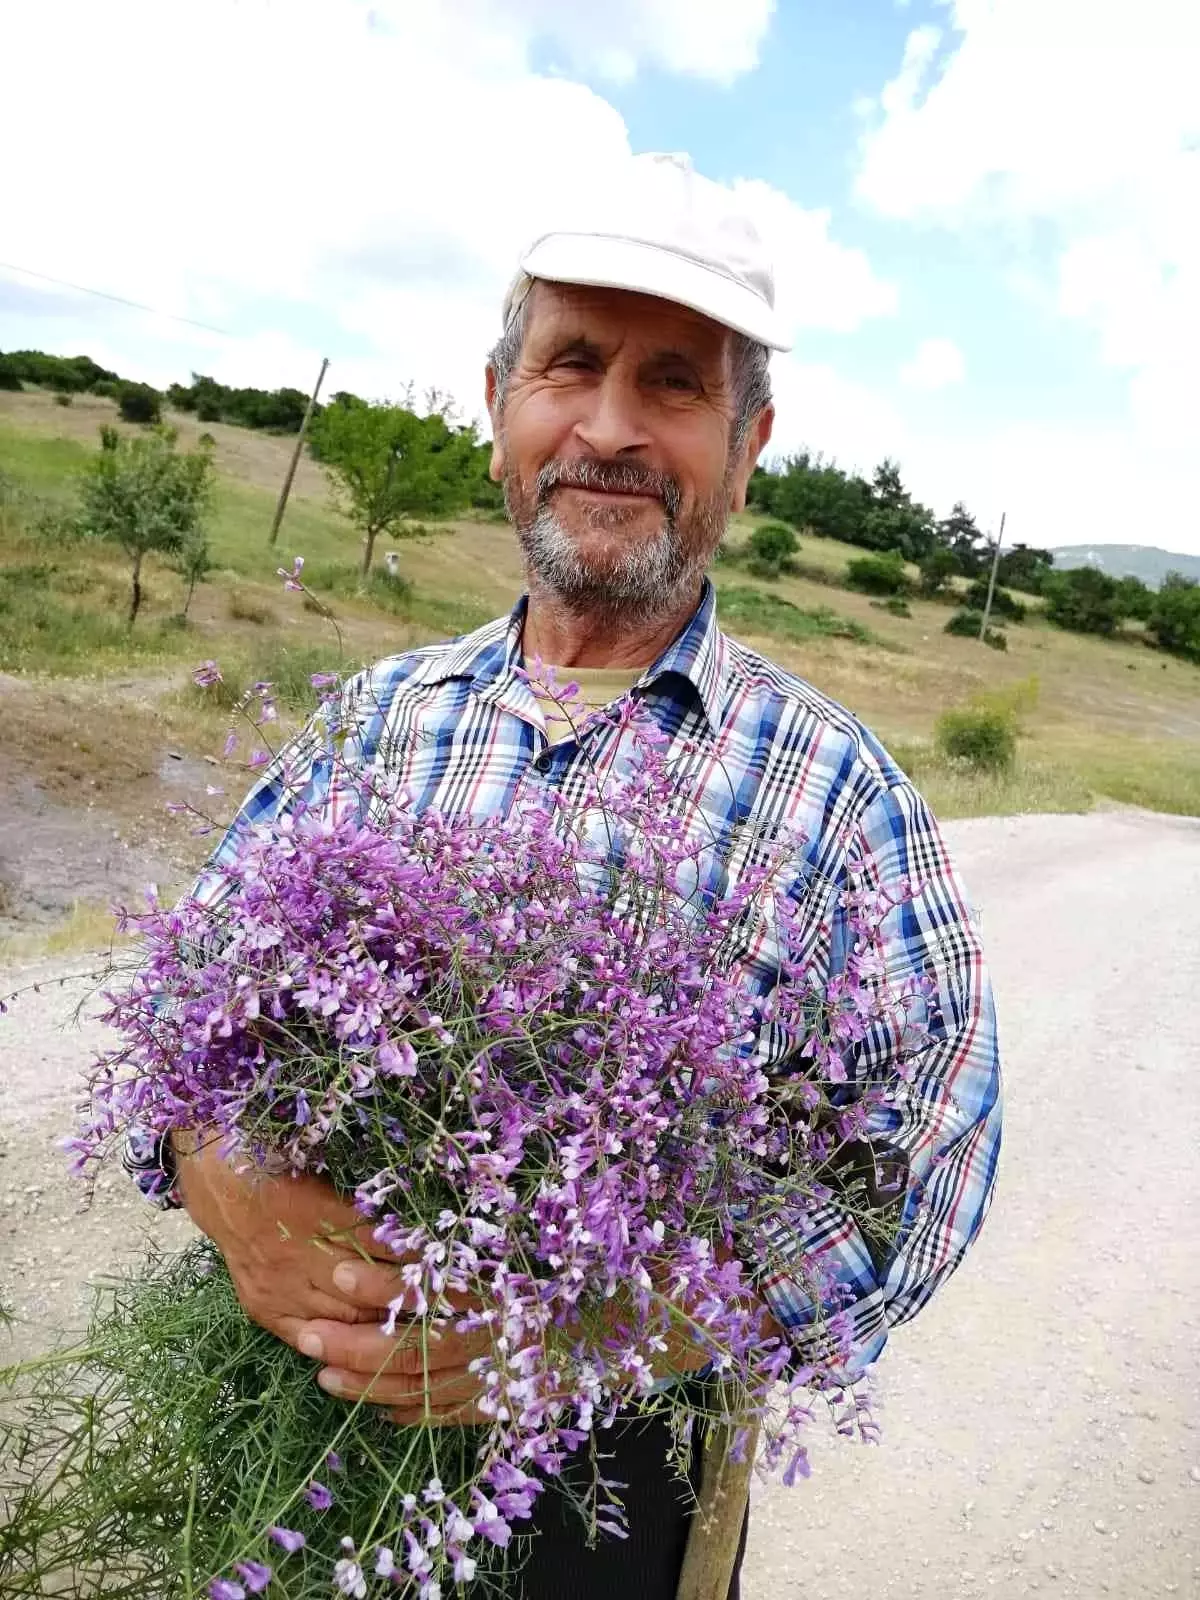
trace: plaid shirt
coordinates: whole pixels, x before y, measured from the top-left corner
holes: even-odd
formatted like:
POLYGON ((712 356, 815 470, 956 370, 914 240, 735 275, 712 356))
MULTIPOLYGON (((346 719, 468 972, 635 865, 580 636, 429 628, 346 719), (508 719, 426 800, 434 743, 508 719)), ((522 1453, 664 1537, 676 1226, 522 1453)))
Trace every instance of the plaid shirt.
MULTIPOLYGON (((714 590, 708 584, 694 618, 635 687, 670 742, 687 798, 724 845, 730 883, 754 856, 754 841, 783 825, 805 837, 803 878, 812 903, 810 959, 820 977, 838 971, 848 940, 839 898, 846 883, 851 842, 857 840, 883 883, 906 877, 922 892, 890 913, 884 927, 888 978, 922 973, 934 981, 927 1022, 929 1037, 906 1081, 898 1074, 894 1040, 869 1034, 850 1059, 851 1085, 882 1087, 886 1103, 872 1115, 872 1131, 908 1159, 908 1177, 898 1238, 886 1251, 866 1239, 851 1216, 833 1200, 819 1210, 809 1233, 771 1241, 775 1262, 795 1262, 814 1253, 835 1270, 852 1326, 853 1376, 879 1356, 890 1326, 913 1316, 959 1263, 983 1222, 991 1198, 1000 1143, 1001 1103, 994 1011, 974 918, 932 814, 880 744, 852 715, 817 690, 718 630, 714 590)), ((615 727, 598 718, 583 731, 584 754, 573 735, 549 744, 537 699, 520 675, 524 599, 513 612, 464 637, 386 659, 348 684, 344 703, 352 735, 342 748, 336 785, 324 738, 308 728, 265 770, 193 891, 201 900, 217 900, 243 829, 276 817, 299 799, 338 811, 361 795, 344 781, 347 769, 395 776, 419 806, 479 816, 509 812, 529 784, 573 791, 593 760, 603 765, 615 727)), ((795 1278, 783 1270, 759 1282, 772 1313, 801 1347, 815 1309, 795 1278)), ((775 950, 761 932, 738 953, 749 982, 764 993, 775 980, 775 950)), ((160 1200, 167 1183, 150 1145, 133 1140, 127 1160, 147 1195, 160 1200)), ((768 1069, 782 1060, 795 1041, 765 1031, 757 1048, 768 1069)))

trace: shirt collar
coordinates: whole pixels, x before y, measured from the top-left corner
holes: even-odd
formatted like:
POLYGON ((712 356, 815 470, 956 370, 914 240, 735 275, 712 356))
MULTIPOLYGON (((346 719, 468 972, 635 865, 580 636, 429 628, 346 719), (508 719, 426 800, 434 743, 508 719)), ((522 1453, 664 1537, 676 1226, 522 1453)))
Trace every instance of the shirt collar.
MULTIPOLYGON (((717 625, 715 593, 710 582, 705 578, 699 606, 680 633, 638 680, 637 688, 647 688, 667 676, 681 677, 693 687, 712 730, 719 728, 723 708, 727 655, 725 641, 717 625)), ((522 595, 507 620, 501 618, 461 640, 430 664, 420 677, 430 684, 457 678, 470 680, 481 690, 493 685, 498 691, 509 684, 522 664, 521 640, 528 596, 522 595)))

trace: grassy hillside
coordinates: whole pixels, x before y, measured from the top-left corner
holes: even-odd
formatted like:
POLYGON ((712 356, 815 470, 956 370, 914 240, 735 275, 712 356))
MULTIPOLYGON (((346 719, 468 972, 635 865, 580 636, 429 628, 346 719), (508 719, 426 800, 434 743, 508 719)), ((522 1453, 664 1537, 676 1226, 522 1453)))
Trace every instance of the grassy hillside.
MULTIPOLYGON (((257 676, 277 676, 331 653, 317 620, 281 589, 275 569, 303 553, 308 573, 330 588, 353 663, 466 629, 510 606, 522 582, 511 530, 496 522, 458 521, 441 526, 429 540, 399 546, 405 589, 378 580, 368 597, 354 597, 357 537, 331 505, 324 479, 312 463, 303 462, 277 549, 267 549, 266 534, 291 442, 214 423, 219 484, 212 538, 219 569, 196 595, 189 628, 173 626, 180 581, 161 567, 149 572, 150 604, 131 641, 119 620, 125 581, 120 565, 91 550, 58 547, 30 532, 34 513, 69 502, 73 477, 95 445, 97 427, 115 416, 111 402, 87 396, 64 409, 46 393, 0 394, 0 464, 10 504, 0 507, 0 671, 41 674, 104 685, 131 672, 156 685, 177 742, 212 748, 212 729, 197 712, 188 724, 187 667, 212 656, 257 676)), ((760 583, 735 564, 717 563, 718 590, 731 589, 729 627, 851 708, 881 734, 944 814, 1080 808, 1105 799, 1200 815, 1200 668, 1149 651, 1135 640, 1106 641, 1060 632, 1037 615, 1011 628, 1005 655, 944 634, 946 606, 914 600, 906 620, 836 585, 856 549, 806 538, 799 555, 800 576, 760 583), (931 730, 940 711, 982 691, 1028 693, 1036 679, 1036 704, 1025 713, 1021 763, 1011 779, 982 778, 949 768, 931 755, 931 730)), ((193 418, 176 419, 186 442, 201 431, 193 418)), ((735 547, 754 523, 742 516, 730 534, 735 547)))

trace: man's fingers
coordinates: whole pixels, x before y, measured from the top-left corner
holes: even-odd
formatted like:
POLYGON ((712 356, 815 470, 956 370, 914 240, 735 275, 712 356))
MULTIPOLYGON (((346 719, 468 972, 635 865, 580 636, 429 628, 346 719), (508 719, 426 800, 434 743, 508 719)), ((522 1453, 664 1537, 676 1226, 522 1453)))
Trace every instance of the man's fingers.
POLYGON ((416 1296, 411 1292, 405 1293, 398 1266, 372 1261, 365 1261, 356 1256, 346 1256, 334 1263, 330 1273, 330 1287, 332 1292, 354 1305, 364 1308, 383 1308, 402 1296, 406 1299, 405 1310, 416 1310, 416 1296))
POLYGON ((412 1376, 388 1372, 373 1379, 355 1372, 326 1368, 319 1375, 318 1382, 327 1392, 347 1401, 363 1400, 368 1403, 389 1408, 397 1420, 416 1424, 426 1418, 448 1422, 477 1419, 476 1406, 480 1392, 479 1379, 463 1368, 423 1375, 412 1376))

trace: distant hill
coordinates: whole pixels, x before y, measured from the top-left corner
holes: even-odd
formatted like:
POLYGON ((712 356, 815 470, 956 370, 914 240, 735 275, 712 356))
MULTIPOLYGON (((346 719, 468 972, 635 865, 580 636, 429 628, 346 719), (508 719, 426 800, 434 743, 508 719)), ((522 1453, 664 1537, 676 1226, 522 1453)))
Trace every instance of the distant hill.
POLYGON ((1155 547, 1119 544, 1061 546, 1050 551, 1057 568, 1070 568, 1091 565, 1117 578, 1129 575, 1138 577, 1149 586, 1156 588, 1171 570, 1200 581, 1200 557, 1171 552, 1155 547))

